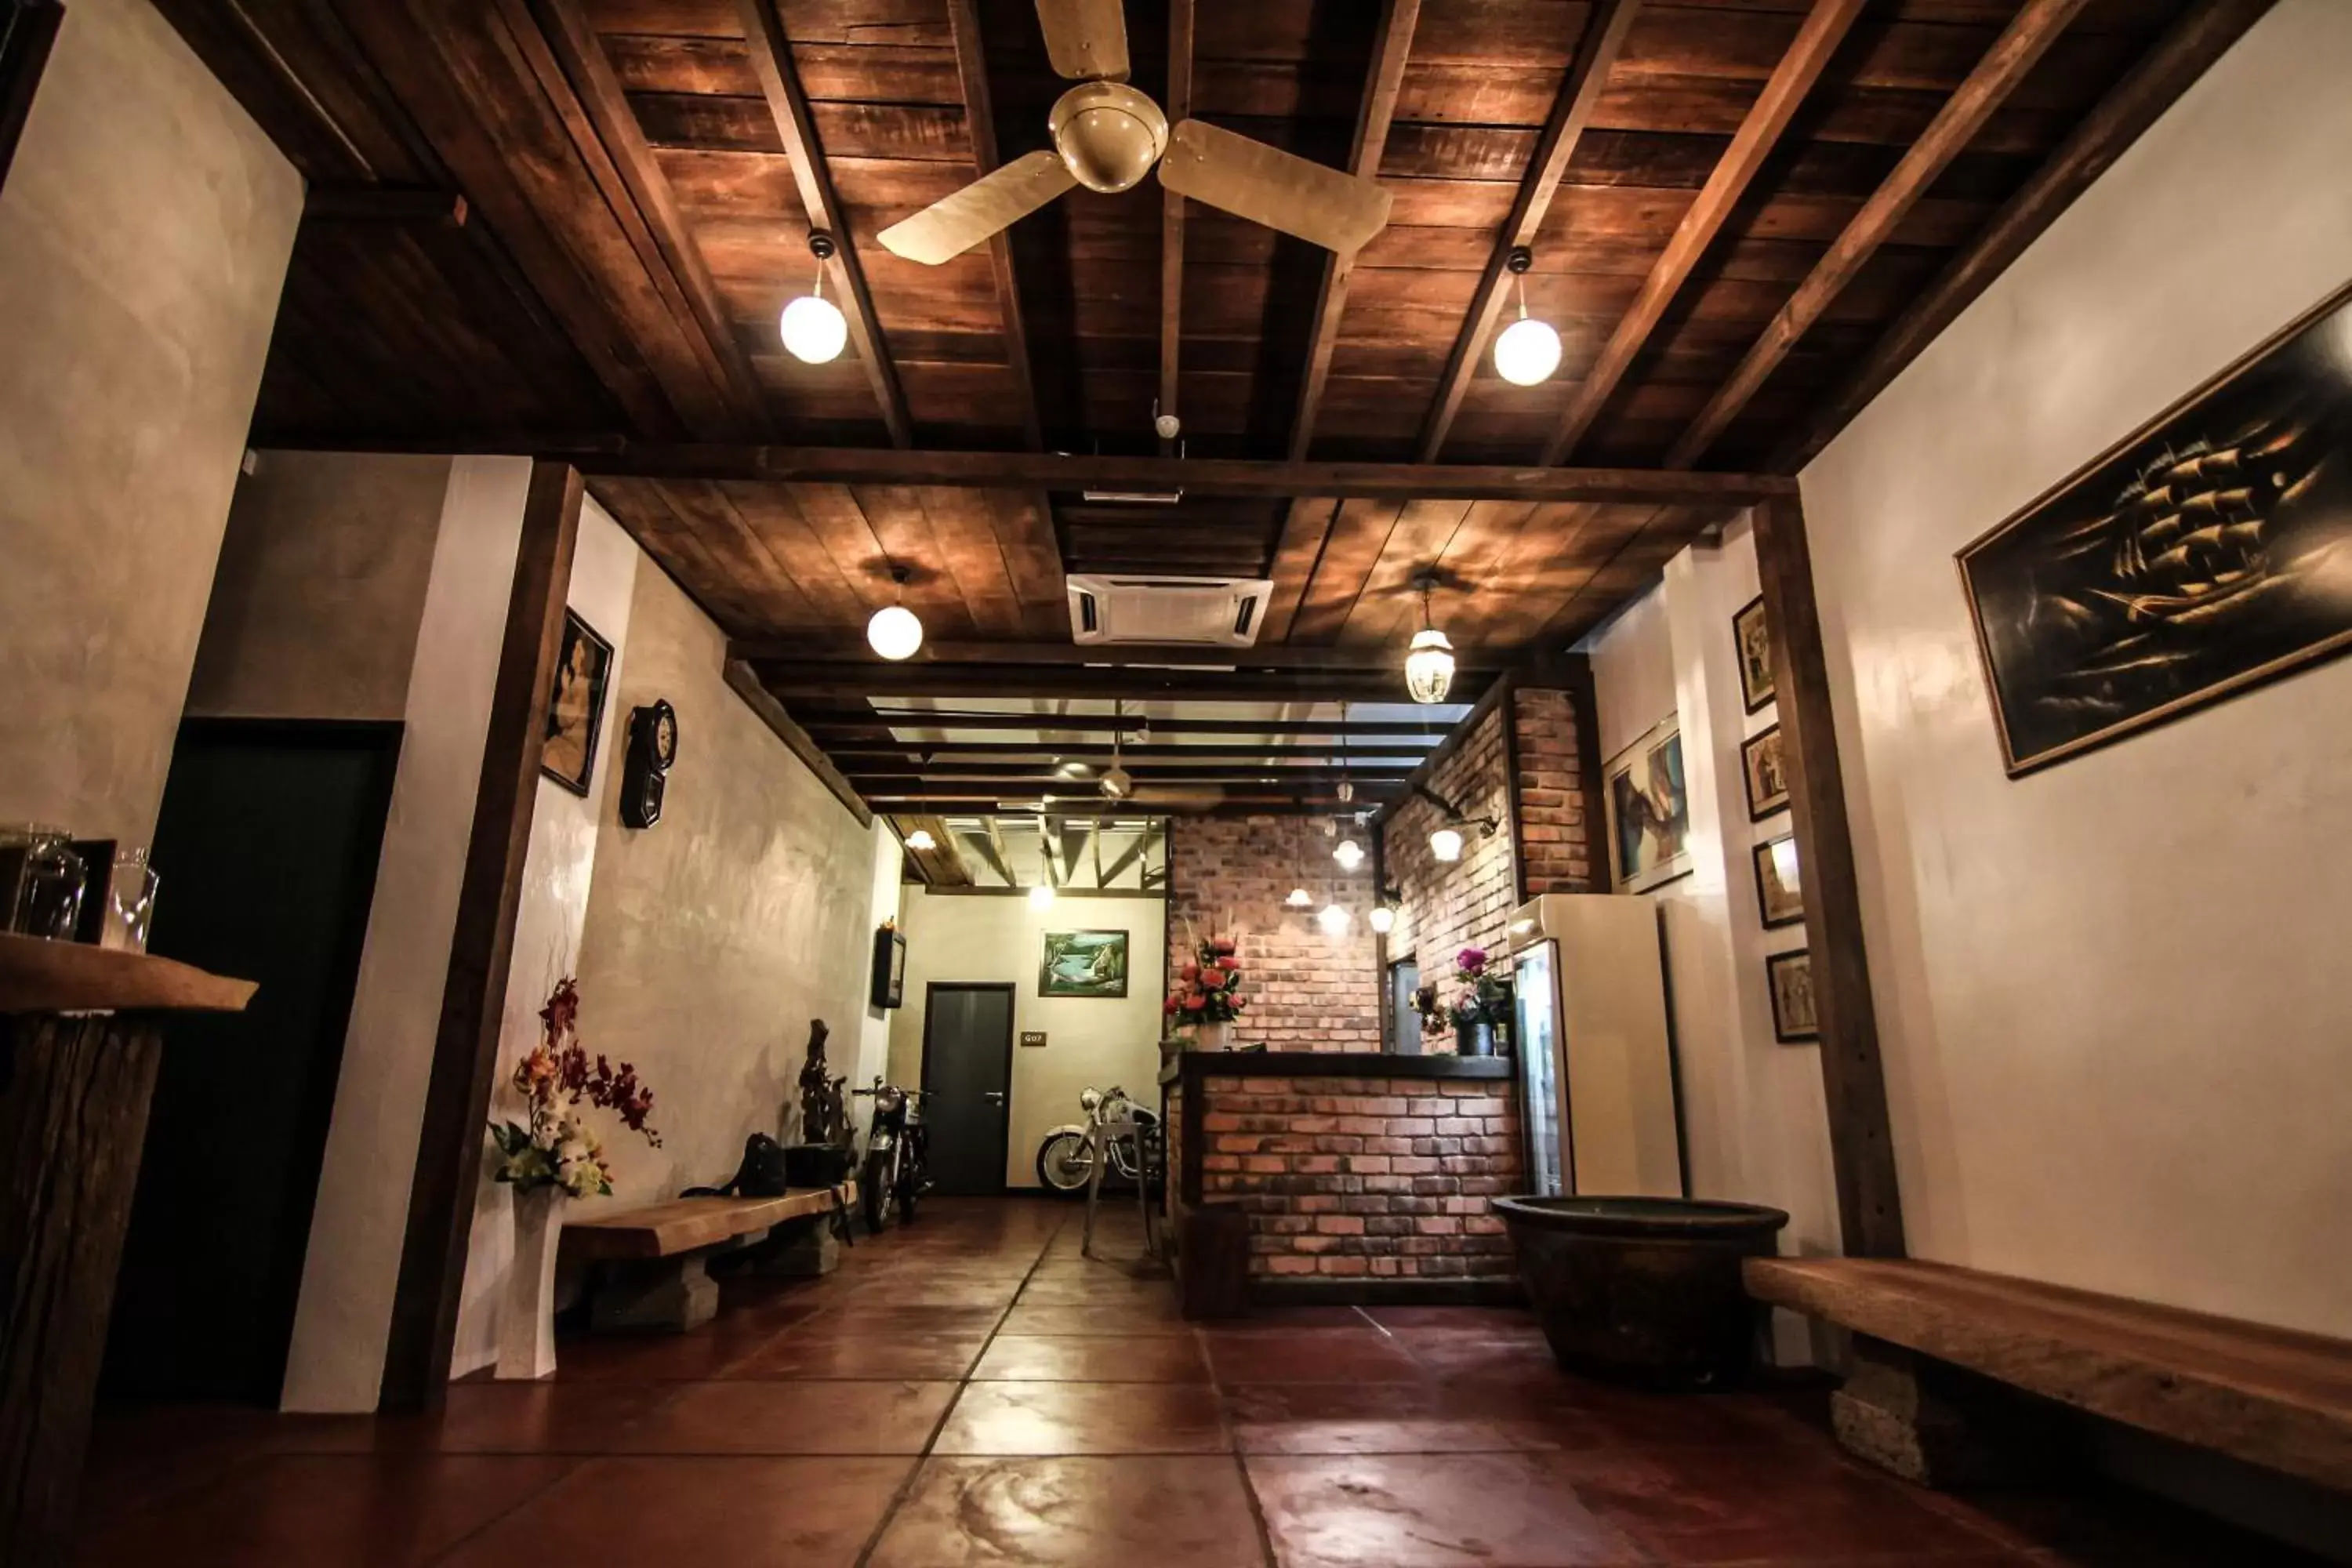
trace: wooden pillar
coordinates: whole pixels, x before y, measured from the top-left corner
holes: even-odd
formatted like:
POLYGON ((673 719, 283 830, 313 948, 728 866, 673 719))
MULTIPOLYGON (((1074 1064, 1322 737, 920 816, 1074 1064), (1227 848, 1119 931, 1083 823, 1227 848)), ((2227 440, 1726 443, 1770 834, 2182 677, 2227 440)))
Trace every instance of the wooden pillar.
POLYGON ((1777 702, 1799 859, 1835 1181, 1844 1247, 1850 1257, 1902 1258, 1906 1250, 1854 862, 1801 501, 1790 498, 1759 503, 1754 513, 1754 532, 1762 593, 1774 651, 1777 702))
POLYGON ((0 0, 0 184, 4 184, 63 17, 63 7, 54 0, 0 0))
POLYGON ((520 892, 534 807, 546 710, 558 661, 583 493, 581 475, 567 464, 541 461, 533 468, 517 557, 422 1124, 381 1394, 386 1410, 435 1408, 446 1393, 505 1003, 520 892))

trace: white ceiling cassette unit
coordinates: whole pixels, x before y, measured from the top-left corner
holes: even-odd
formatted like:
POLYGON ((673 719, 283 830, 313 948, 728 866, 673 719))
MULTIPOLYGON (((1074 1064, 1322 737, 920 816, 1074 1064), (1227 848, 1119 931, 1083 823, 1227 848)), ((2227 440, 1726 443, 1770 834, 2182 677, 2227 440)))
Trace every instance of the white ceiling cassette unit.
POLYGON ((1115 575, 1073 574, 1066 579, 1073 637, 1077 645, 1122 644, 1182 644, 1213 647, 1245 647, 1254 646, 1273 585, 1269 580, 1122 574, 1115 575))

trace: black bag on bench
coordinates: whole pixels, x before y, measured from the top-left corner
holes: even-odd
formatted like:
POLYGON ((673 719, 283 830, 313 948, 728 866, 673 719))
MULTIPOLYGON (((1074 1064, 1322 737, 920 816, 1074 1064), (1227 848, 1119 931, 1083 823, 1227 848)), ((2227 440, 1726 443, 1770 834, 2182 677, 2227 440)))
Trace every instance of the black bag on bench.
POLYGON ((776 1197, 784 1195, 789 1189, 785 1147, 773 1138, 759 1131, 748 1136, 742 1159, 736 1174, 723 1186, 688 1188, 680 1196, 708 1196, 776 1197))

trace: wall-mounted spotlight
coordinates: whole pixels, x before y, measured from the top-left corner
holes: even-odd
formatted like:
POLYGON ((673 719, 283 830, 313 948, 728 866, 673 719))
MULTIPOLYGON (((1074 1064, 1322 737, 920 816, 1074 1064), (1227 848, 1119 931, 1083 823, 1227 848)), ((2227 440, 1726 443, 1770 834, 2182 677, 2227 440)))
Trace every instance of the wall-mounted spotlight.
POLYGON ((1496 372, 1507 381, 1522 386, 1539 384, 1549 378, 1557 368, 1563 354, 1559 332, 1548 322, 1528 316, 1525 297, 1524 276, 1532 265, 1532 252, 1526 247, 1514 247, 1507 258, 1507 268, 1514 275, 1518 295, 1519 318, 1497 335, 1493 348, 1496 372))
POLYGON ((782 345, 797 359, 811 363, 827 363, 839 356, 847 342, 847 323, 841 310, 823 296, 824 263, 835 253, 835 243, 830 235, 818 229, 808 236, 809 249, 818 261, 817 279, 810 295, 794 298, 785 308, 779 321, 782 345))
POLYGON ((1416 784, 1415 793, 1444 814, 1444 823, 1430 834, 1428 841, 1433 854, 1440 862, 1453 863, 1460 860, 1465 842, 1462 827, 1474 826, 1479 829, 1481 837, 1491 837, 1499 830, 1499 820, 1492 816, 1471 818, 1455 804, 1424 784, 1416 784))

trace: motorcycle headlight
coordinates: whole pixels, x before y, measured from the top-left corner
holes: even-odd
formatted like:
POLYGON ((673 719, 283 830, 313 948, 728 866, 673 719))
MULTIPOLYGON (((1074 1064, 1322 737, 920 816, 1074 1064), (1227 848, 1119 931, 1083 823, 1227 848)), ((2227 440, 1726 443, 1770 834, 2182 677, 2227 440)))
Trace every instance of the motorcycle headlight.
POLYGON ((1102 1097, 1098 1091, 1091 1088, 1083 1089, 1081 1096, 1082 1108, 1090 1113, 1101 1104, 1102 1097))

